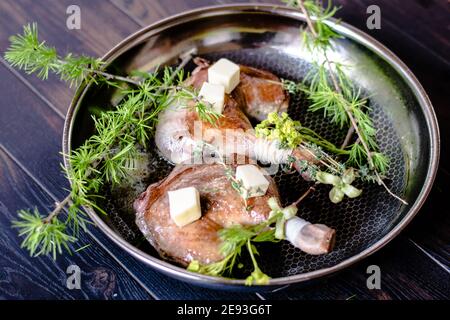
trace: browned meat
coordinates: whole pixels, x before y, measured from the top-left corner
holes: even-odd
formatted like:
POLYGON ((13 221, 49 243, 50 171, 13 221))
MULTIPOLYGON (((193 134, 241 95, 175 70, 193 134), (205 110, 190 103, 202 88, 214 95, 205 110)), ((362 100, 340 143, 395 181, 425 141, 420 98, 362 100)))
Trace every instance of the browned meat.
MULTIPOLYGON (((267 163, 282 163, 287 161, 289 151, 279 148, 275 142, 255 137, 251 123, 243 112, 247 107, 234 100, 233 95, 226 95, 223 116, 213 125, 207 122, 203 122, 200 128, 197 113, 192 109, 174 106, 164 111, 160 114, 155 137, 156 144, 159 150, 165 158, 175 163, 185 163, 191 160, 194 148, 199 139, 214 146, 225 158, 234 153, 267 163), (195 132, 195 128, 202 129, 195 132)), ((248 73, 246 80, 248 85, 253 81, 257 82, 256 86, 261 93, 254 92, 254 97, 258 96, 260 101, 264 100, 268 104, 275 105, 282 101, 283 105, 288 103, 288 95, 283 92, 279 85, 257 80, 257 75, 274 80, 279 79, 268 72, 248 67, 241 66, 241 69, 248 73), (270 89, 273 95, 264 94, 265 89, 270 89)), ((186 85, 199 89, 207 79, 207 71, 209 67, 209 62, 201 58, 195 58, 194 61, 197 65, 190 78, 186 79, 186 85)), ((300 147, 293 151, 293 155, 298 159, 304 159, 311 162, 315 162, 314 154, 300 147)), ((256 100, 252 100, 256 109, 256 100)), ((240 103, 246 103, 242 98, 240 103)))
MULTIPOLYGON (((225 98, 224 108, 222 113, 222 117, 218 118, 217 122, 214 125, 208 122, 202 122, 202 128, 204 133, 209 130, 215 129, 219 129, 225 133, 225 130, 229 129, 232 130, 249 130, 253 128, 251 124, 246 116, 239 107, 236 101, 231 97, 227 95, 225 98)), ((187 120, 189 128, 189 131, 192 135, 194 132, 194 121, 200 121, 197 112, 193 111, 189 112, 187 116, 187 120)))
MULTIPOLYGON (((280 79, 270 72, 243 65, 240 65, 240 84, 232 91, 232 96, 237 102, 239 106, 246 115, 259 121, 266 119, 268 114, 272 112, 280 112, 287 111, 289 103, 289 94, 284 90, 280 84, 280 79)), ((199 66, 193 71, 192 76, 188 79, 186 84, 200 90, 203 83, 208 80, 207 70, 210 64, 207 60, 201 58, 197 58, 193 61, 199 66)))
POLYGON ((287 111, 289 100, 289 96, 285 91, 280 84, 280 79, 270 72, 246 66, 240 65, 240 83, 235 89, 232 94, 246 115, 259 121, 266 119, 268 114, 272 112, 280 112, 287 111))
POLYGON ((163 256, 184 265, 195 259, 202 263, 209 263, 217 261, 223 258, 219 251, 220 241, 217 234, 218 230, 235 224, 244 225, 254 225, 267 219, 270 211, 267 202, 270 197, 274 196, 278 197, 278 192, 275 184, 271 178, 267 177, 271 183, 267 192, 264 196, 251 198, 247 201, 251 209, 248 211, 242 198, 231 186, 230 182, 224 174, 224 169, 221 164, 213 165, 196 165, 192 166, 182 165, 177 166, 168 177, 160 182, 150 185, 146 191, 136 200, 134 205, 137 215, 136 221, 139 227, 149 241, 159 252, 163 256), (190 186, 196 187, 199 191, 201 198, 202 218, 184 227, 179 227, 170 219, 168 196, 166 192, 190 186))
POLYGON ((198 90, 202 87, 203 83, 207 81, 208 80, 208 76, 207 69, 208 69, 210 65, 209 61, 199 57, 195 57, 197 58, 194 58, 194 62, 197 66, 192 73, 190 77, 186 80, 185 84, 188 86, 191 86, 198 90))

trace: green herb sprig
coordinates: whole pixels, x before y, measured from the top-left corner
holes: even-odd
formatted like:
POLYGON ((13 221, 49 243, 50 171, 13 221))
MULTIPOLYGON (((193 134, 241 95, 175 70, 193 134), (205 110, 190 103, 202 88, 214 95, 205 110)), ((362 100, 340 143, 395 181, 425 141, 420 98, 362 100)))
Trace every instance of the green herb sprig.
POLYGON ((364 169, 361 173, 357 170, 351 167, 347 168, 346 164, 341 163, 325 152, 323 147, 334 154, 343 155, 350 155, 349 151, 338 148, 331 143, 321 137, 311 129, 302 127, 299 121, 295 121, 290 118, 287 113, 279 114, 275 112, 269 114, 267 119, 256 126, 256 135, 270 140, 274 140, 280 142, 280 147, 294 149, 300 146, 303 147, 304 152, 308 152, 317 160, 318 164, 312 163, 305 160, 297 160, 292 156, 288 157, 287 169, 291 169, 294 165, 300 174, 306 174, 313 182, 332 185, 329 195, 330 200, 334 203, 338 203, 342 201, 345 195, 351 198, 360 196, 362 191, 352 186, 351 183, 357 178, 363 178, 368 181, 370 176, 373 180, 377 178, 364 169))
POLYGON ((86 230, 88 220, 81 206, 89 206, 100 212, 105 213, 96 203, 100 188, 106 183, 119 184, 133 169, 133 160, 137 153, 138 147, 147 147, 147 142, 156 125, 158 113, 172 102, 173 96, 158 89, 162 87, 171 87, 172 78, 167 76, 161 80, 157 77, 148 78, 137 88, 129 92, 123 102, 114 110, 101 113, 98 117, 93 116, 96 134, 92 135, 84 144, 66 156, 70 165, 64 169, 67 177, 71 182, 70 194, 46 217, 41 216, 38 212, 21 211, 19 215, 20 221, 15 221, 13 225, 19 229, 19 234, 25 237, 21 246, 26 248, 35 256, 52 252, 54 258, 56 251, 61 252, 61 247, 68 249, 67 243, 76 241, 79 230, 86 230), (66 220, 61 222, 59 215, 66 206, 68 212, 66 220), (72 235, 68 236, 68 227, 72 228, 72 235))
POLYGON ((139 82, 127 77, 118 76, 109 74, 103 71, 104 63, 101 59, 84 56, 75 56, 69 53, 63 57, 59 55, 54 47, 50 47, 43 41, 39 41, 37 23, 25 25, 22 34, 16 35, 10 37, 10 46, 5 54, 5 58, 12 66, 20 69, 29 74, 34 73, 41 79, 47 79, 50 73, 60 76, 61 80, 68 82, 70 86, 75 86, 84 81, 88 82, 93 81, 97 83, 101 81, 113 85, 117 84, 112 80, 127 82, 135 85, 139 85, 139 82))
MULTIPOLYGON (((333 41, 341 37, 327 24, 327 19, 332 18, 338 9, 329 0, 327 7, 323 8, 318 1, 310 0, 283 0, 290 6, 300 9, 305 16, 308 28, 303 33, 303 39, 307 49, 316 55, 320 53, 325 60, 321 63, 316 63, 316 67, 311 71, 310 78, 311 84, 307 87, 301 86, 312 103, 308 110, 315 111, 322 111, 324 115, 340 126, 349 125, 349 129, 341 148, 346 148, 353 135, 357 134, 357 139, 350 147, 349 162, 361 166, 367 163, 369 168, 377 177, 376 182, 383 186, 389 194, 405 204, 408 203, 392 192, 383 181, 383 176, 388 168, 388 158, 381 153, 375 138, 376 130, 368 113, 369 109, 366 99, 362 98, 359 90, 357 90, 343 70, 342 64, 329 60, 328 51, 333 49, 333 41)), ((290 90, 295 89, 290 83, 290 90)))
POLYGON ((343 149, 347 145, 351 136, 356 130, 352 123, 353 119, 357 125, 359 134, 363 136, 350 146, 350 150, 345 150, 350 164, 361 166, 369 162, 373 162, 373 168, 377 170, 381 175, 385 174, 388 168, 388 158, 379 151, 379 147, 376 138, 376 130, 372 120, 368 114, 370 109, 367 105, 367 100, 361 97, 360 91, 355 89, 347 75, 343 71, 343 67, 340 63, 334 62, 329 62, 333 65, 341 93, 337 93, 335 87, 330 84, 330 73, 324 63, 315 67, 309 76, 311 82, 310 86, 303 88, 311 102, 309 110, 313 112, 321 112, 339 127, 350 126, 350 136, 347 134, 346 140, 343 144, 343 149), (364 143, 370 149, 369 153, 365 150, 364 143))
POLYGON ((52 254, 53 258, 64 249, 69 251, 69 244, 77 241, 80 230, 85 230, 90 222, 81 206, 89 206, 100 212, 105 213, 96 203, 100 188, 107 183, 118 184, 133 170, 134 159, 139 148, 146 148, 149 140, 155 129, 159 113, 172 103, 177 101, 194 100, 194 108, 201 119, 214 125, 220 116, 213 111, 211 105, 201 100, 195 91, 182 85, 185 78, 183 68, 190 59, 190 55, 185 56, 177 69, 165 68, 148 74, 139 72, 139 79, 114 75, 104 71, 105 64, 99 59, 85 56, 75 56, 71 54, 61 57, 53 47, 38 39, 38 29, 36 24, 25 25, 22 34, 10 37, 11 44, 5 54, 5 59, 12 65, 30 74, 34 73, 42 79, 47 79, 50 73, 54 73, 71 85, 77 85, 84 81, 110 85, 120 89, 123 99, 114 110, 99 112, 92 116, 96 132, 78 148, 65 156, 69 165, 63 169, 71 183, 71 188, 67 197, 56 205, 54 210, 47 215, 40 214, 37 209, 19 211, 18 220, 13 222, 13 227, 17 228, 23 237, 22 246, 28 250, 32 256, 52 254), (64 220, 59 214, 67 210, 67 215, 64 220), (124 82, 128 84, 128 89, 121 89, 124 82))
POLYGON ((78 241, 75 237, 67 233, 66 224, 62 222, 56 217, 50 220, 41 216, 38 210, 34 209, 35 210, 19 210, 18 215, 20 220, 14 222, 13 226, 19 230, 19 236, 24 236, 25 238, 20 246, 28 250, 31 256, 48 255, 50 253, 55 260, 57 255, 62 253, 64 248, 65 250, 70 251, 68 244, 78 241))

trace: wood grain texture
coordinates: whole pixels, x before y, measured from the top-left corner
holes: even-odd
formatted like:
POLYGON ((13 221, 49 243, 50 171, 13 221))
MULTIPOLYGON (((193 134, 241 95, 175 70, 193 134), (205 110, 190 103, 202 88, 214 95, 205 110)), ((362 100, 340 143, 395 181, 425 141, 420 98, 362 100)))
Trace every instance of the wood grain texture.
POLYGON ((268 299, 334 299, 345 300, 349 299, 362 300, 369 300, 427 299, 450 299, 450 287, 449 274, 430 259, 404 237, 400 237, 392 242, 379 252, 353 267, 315 284, 302 288, 290 288, 271 294, 262 294, 268 299), (371 265, 376 265, 380 267, 381 275, 381 290, 368 290, 366 283, 368 275, 366 268, 371 265))
MULTIPOLYGON (((0 291, 4 288, 9 297, 25 298, 42 297, 50 298, 59 295, 64 299, 83 298, 103 298, 105 289, 96 291, 88 287, 83 293, 64 293, 59 272, 65 269, 63 263, 78 259, 92 275, 99 274, 101 279, 110 279, 112 273, 93 272, 100 264, 97 259, 105 259, 107 266, 113 265, 119 292, 124 298, 146 298, 149 291, 153 297, 161 299, 300 299, 410 299, 449 298, 449 219, 445 201, 450 191, 446 179, 450 178, 448 163, 450 128, 447 124, 450 120, 447 91, 450 84, 450 71, 448 57, 448 13, 446 1, 412 1, 409 6, 400 1, 338 0, 343 6, 338 16, 373 36, 394 51, 414 72, 427 90, 435 107, 441 126, 443 152, 438 180, 429 199, 420 214, 398 239, 389 244, 385 249, 359 264, 333 277, 304 288, 288 288, 272 293, 253 294, 220 292, 198 288, 166 277, 137 261, 116 246, 96 228, 91 228, 86 241, 92 242, 93 246, 71 257, 66 256, 54 263, 43 258, 36 261, 37 274, 58 273, 55 278, 42 278, 59 283, 47 291, 44 279, 32 284, 29 273, 17 276, 8 265, 19 259, 23 265, 35 265, 35 261, 23 256, 11 232, 12 244, 0 238, 0 252, 3 253, 3 246, 14 244, 5 256, 11 260, 1 260, 0 291), (368 290, 365 285, 367 267, 370 263, 380 265, 382 273, 382 291, 368 290), (382 11, 382 30, 366 30, 366 10, 368 4, 378 4, 382 11), (139 282, 140 288, 134 282, 139 282)), ((73 92, 53 78, 48 83, 10 70, 0 63, 0 93, 7 93, 0 104, 0 142, 17 161, 4 161, 0 156, 0 213, 38 204, 41 208, 49 206, 55 199, 63 197, 67 182, 59 168, 63 115, 73 92), (4 171, 8 173, 10 182, 3 186, 4 171), (26 169, 28 176, 16 168, 18 162, 26 169), (21 172, 21 184, 17 183, 17 172, 21 172), (36 183, 29 182, 31 176, 36 183)), ((65 28, 66 8, 72 1, 44 1, 38 5, 30 0, 5 0, 0 3, 0 52, 6 49, 8 36, 18 32, 25 22, 38 21, 43 38, 63 51, 100 55, 136 29, 172 14, 207 5, 228 3, 237 1, 191 0, 151 1, 143 0, 75 1, 82 9, 82 30, 69 31, 65 28)), ((10 230, 6 220, 0 217, 0 227, 10 230)))
POLYGON ((194 0, 172 1, 162 1, 158 0, 154 1, 136 0, 109 0, 124 12, 130 16, 142 26, 150 24, 168 16, 180 13, 185 11, 207 6, 216 5, 236 3, 248 3, 269 2, 267 1, 258 1, 252 0, 248 1, 242 0, 194 0))
MULTIPOLYGON (((2 56, 9 43, 8 39, 10 35, 20 33, 24 24, 34 22, 38 22, 40 36, 42 40, 46 40, 47 44, 56 47, 62 55, 71 52, 75 54, 83 54, 95 56, 101 56, 121 40, 139 28, 137 24, 108 1, 68 0, 38 2, 30 0, 3 0, 0 5, 0 51, 2 56), (77 4, 81 10, 81 30, 69 30, 66 26, 66 20, 68 16, 65 11, 70 4, 77 4)), ((35 77, 21 74, 28 81, 51 103, 64 115, 70 103, 74 92, 74 88, 70 89, 65 83, 61 83, 55 76, 51 76, 49 81, 43 82, 35 77)))
POLYGON ((75 252, 71 255, 65 254, 55 261, 50 257, 44 257, 30 258, 27 252, 20 248, 21 239, 11 227, 11 221, 17 217, 16 211, 23 208, 36 207, 45 212, 53 200, 24 173, 0 147, 0 211, 0 275, 0 299, 150 299, 151 297, 107 253, 92 242, 88 235, 82 234, 79 242, 71 247, 72 251, 87 244, 91 245, 82 251, 82 255, 75 252), (66 270, 71 265, 77 265, 81 271, 81 289, 70 290, 66 287, 67 275, 66 270))
POLYGON ((450 46, 450 39, 448 35, 450 8, 448 1, 442 0, 414 0, 405 2, 400 0, 385 1, 357 0, 339 0, 334 3, 339 3, 342 7, 339 13, 340 16, 346 16, 351 15, 353 19, 345 19, 353 24, 360 25, 364 31, 372 32, 377 35, 391 35, 391 32, 387 32, 384 28, 395 28, 396 33, 402 34, 405 38, 399 45, 405 42, 413 42, 418 46, 422 46, 433 52, 436 57, 439 56, 443 61, 447 60, 448 50, 450 46), (369 5, 376 5, 380 7, 381 17, 381 29, 377 30, 369 31, 366 26, 366 20, 369 15, 366 11, 369 5))
POLYGON ((411 70, 421 83, 429 96, 435 110, 440 127, 442 143, 440 166, 445 172, 450 172, 450 128, 447 124, 450 120, 450 111, 447 91, 450 86, 450 60, 447 55, 450 50, 450 39, 448 32, 450 25, 450 6, 447 1, 443 0, 430 1, 426 0, 402 1, 382 1, 360 0, 354 1, 338 0, 342 7, 337 16, 343 20, 366 32, 386 46, 398 56, 411 70), (376 4, 381 8, 381 30, 368 30, 366 26, 366 8, 372 4, 376 4))

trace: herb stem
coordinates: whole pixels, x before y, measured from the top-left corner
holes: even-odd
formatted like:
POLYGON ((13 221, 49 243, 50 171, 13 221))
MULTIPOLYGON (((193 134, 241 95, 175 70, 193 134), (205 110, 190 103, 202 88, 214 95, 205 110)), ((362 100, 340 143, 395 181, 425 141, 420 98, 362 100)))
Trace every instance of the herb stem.
POLYGON ((343 149, 347 147, 349 143, 351 138, 353 135, 355 131, 354 127, 352 125, 348 130, 345 138, 341 146, 341 149, 343 149))
MULTIPOLYGON (((81 67, 81 69, 88 73, 91 73, 103 76, 105 79, 110 80, 115 80, 132 84, 138 87, 141 83, 132 79, 128 77, 120 76, 111 74, 104 71, 99 70, 90 68, 87 68, 81 67)), ((57 59, 55 64, 66 65, 67 65, 67 62, 61 59, 57 59)))
POLYGON ((374 172, 378 180, 379 184, 381 184, 386 190, 390 195, 397 199, 405 205, 408 205, 408 201, 407 203, 405 200, 398 196, 389 189, 381 177, 377 170, 374 171, 374 172))
MULTIPOLYGON (((364 137, 361 133, 360 129, 356 120, 354 116, 348 106, 346 102, 345 111, 351 123, 353 130, 349 129, 343 144, 341 148, 344 148, 348 143, 354 131, 357 135, 364 149, 367 154, 367 158, 370 168, 374 170, 374 171, 379 183, 385 188, 387 192, 395 198, 401 201, 402 203, 407 204, 407 202, 396 195, 389 189, 382 179, 374 163, 371 151, 364 137)), ((344 96, 342 90, 339 84, 332 66, 327 54, 326 49, 322 50, 324 57, 325 61, 328 67, 330 79, 336 91, 340 96, 344 96)), ((318 34, 313 23, 308 11, 304 5, 304 0, 299 0, 298 5, 300 9, 305 16, 306 21, 309 29, 314 38, 318 38, 318 34)))
POLYGON ((129 83, 135 85, 135 86, 139 86, 141 83, 130 78, 116 75, 109 74, 109 73, 98 70, 91 69, 87 69, 87 71, 93 72, 93 73, 101 75, 105 77, 106 79, 111 80, 116 80, 129 83))
POLYGON ((318 158, 316 154, 315 154, 306 146, 304 146, 304 149, 309 153, 315 158, 318 159, 319 163, 320 163, 329 169, 337 173, 339 173, 339 170, 338 170, 331 165, 327 163, 321 159, 318 158))
POLYGON ((318 36, 308 11, 306 9, 304 5, 304 0, 301 0, 297 2, 302 12, 305 16, 308 27, 315 38, 316 37, 318 36))
MULTIPOLYGON (((367 154, 368 159, 370 167, 377 171, 374 165, 370 149, 369 148, 365 139, 363 139, 360 131, 356 121, 351 112, 350 112, 347 107, 345 110, 353 126, 356 133, 360 139, 361 142, 367 154)), ((330 73, 331 74, 332 74, 331 70, 330 73)))
POLYGON ((255 269, 259 269, 256 259, 254 256, 253 250, 251 245, 251 241, 250 237, 247 241, 247 248, 253 264, 254 268, 255 269))
POLYGON ((52 219, 56 217, 63 209, 66 205, 66 204, 70 202, 71 198, 71 196, 70 194, 60 202, 56 202, 55 205, 56 205, 54 210, 46 217, 43 219, 43 223, 47 224, 50 223, 51 223, 52 219))
MULTIPOLYGON (((90 68, 82 68, 87 72, 89 72, 103 76, 108 80, 115 80, 129 83, 138 86, 142 83, 133 79, 129 77, 120 76, 111 74, 104 71, 90 68)), ((174 73, 171 75, 170 80, 173 80, 180 70, 192 59, 192 55, 196 52, 196 48, 194 48, 180 55, 180 57, 182 60, 180 64, 177 67, 174 73)), ((61 59, 58 59, 57 62, 61 64, 67 64, 67 62, 61 59)), ((161 88, 156 94, 160 93, 165 88, 161 88)))
POLYGON ((312 185, 305 193, 301 195, 299 199, 296 200, 292 205, 298 206, 311 192, 315 191, 315 189, 312 185))

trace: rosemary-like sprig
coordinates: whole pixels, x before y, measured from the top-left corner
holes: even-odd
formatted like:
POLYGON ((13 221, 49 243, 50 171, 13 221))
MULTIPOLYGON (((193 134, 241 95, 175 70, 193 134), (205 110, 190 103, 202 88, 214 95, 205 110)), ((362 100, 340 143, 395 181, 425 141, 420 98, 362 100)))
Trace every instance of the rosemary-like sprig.
POLYGON ((127 82, 136 85, 140 83, 130 78, 110 74, 103 71, 104 64, 101 59, 85 56, 75 56, 69 53, 63 57, 59 55, 54 47, 50 47, 43 41, 39 41, 37 23, 24 25, 22 34, 16 35, 10 37, 10 46, 5 54, 5 59, 13 66, 25 71, 28 74, 35 73, 42 79, 47 79, 50 73, 54 73, 59 76, 64 81, 68 82, 70 86, 78 85, 82 81, 90 82, 91 81, 97 82, 101 81, 115 86, 117 81, 127 82))
POLYGON ((403 203, 407 204, 405 200, 394 194, 387 186, 382 179, 388 168, 388 158, 380 152, 375 138, 376 130, 368 113, 369 109, 366 103, 366 99, 361 98, 360 91, 355 88, 351 81, 344 72, 341 64, 330 60, 327 53, 332 47, 332 41, 340 37, 325 21, 334 16, 338 9, 329 0, 327 7, 323 8, 316 0, 283 0, 289 5, 301 10, 306 17, 307 29, 303 34, 306 47, 314 53, 320 52, 324 59, 324 62, 316 64, 316 68, 312 69, 311 85, 304 90, 313 104, 308 108, 312 111, 321 111, 334 122, 341 126, 349 125, 348 133, 341 149, 346 148, 353 134, 357 134, 357 139, 350 147, 349 161, 362 167, 365 162, 377 177, 376 181, 384 187, 388 193, 403 203))
POLYGON ((33 210, 19 210, 18 215, 20 220, 14 222, 13 227, 19 229, 19 236, 22 236, 26 238, 22 241, 21 247, 27 249, 32 257, 50 254, 56 259, 57 254, 61 254, 64 248, 65 249, 70 252, 68 244, 76 241, 77 238, 67 233, 65 223, 60 221, 56 216, 51 219, 44 218, 36 208, 33 210))
POLYGON ((137 88, 129 93, 121 104, 114 110, 101 113, 98 117, 93 116, 96 134, 92 136, 81 146, 67 155, 69 165, 65 170, 67 178, 71 181, 70 195, 55 208, 48 216, 44 217, 36 211, 32 212, 23 211, 19 213, 19 220, 12 223, 19 229, 20 235, 25 237, 21 245, 28 249, 30 253, 35 256, 52 252, 54 259, 63 247, 69 250, 68 243, 76 241, 79 230, 86 230, 88 220, 80 207, 89 206, 99 211, 105 213, 96 203, 97 194, 102 186, 106 183, 119 184, 129 173, 132 168, 133 159, 137 153, 138 146, 145 147, 152 131, 156 124, 158 112, 166 107, 175 97, 171 94, 158 91, 160 87, 171 87, 172 78, 165 76, 161 81, 157 76, 147 79, 137 88), (66 219, 62 221, 59 215, 67 206, 68 212, 66 219), (69 226, 73 233, 69 235, 69 226))
POLYGON ((102 69, 106 66, 100 59, 69 54, 62 58, 55 49, 46 45, 44 41, 39 41, 37 24, 24 26, 23 34, 10 37, 11 44, 5 54, 6 60, 13 66, 23 70, 28 73, 36 73, 41 79, 47 79, 50 73, 58 74, 62 80, 73 86, 82 82, 104 83, 120 88, 123 81, 132 86, 122 92, 123 98, 121 103, 113 110, 98 113, 93 117, 95 133, 82 145, 65 156, 69 164, 64 170, 71 183, 70 193, 64 200, 57 204, 54 210, 46 216, 37 211, 21 210, 18 215, 19 220, 13 222, 13 226, 19 229, 19 234, 24 237, 22 244, 33 256, 52 254, 53 258, 65 248, 69 251, 69 244, 76 241, 80 230, 85 230, 89 221, 81 206, 89 206, 100 212, 105 213, 96 203, 100 188, 106 183, 119 184, 133 168, 133 160, 137 153, 138 148, 146 148, 149 140, 155 129, 159 113, 174 101, 195 100, 194 108, 201 119, 214 124, 219 117, 208 103, 202 101, 195 91, 183 85, 184 77, 183 68, 191 57, 186 55, 177 69, 165 68, 148 74, 140 73, 140 81, 134 78, 112 75, 102 69), (64 210, 68 212, 64 221, 59 215, 64 210))
POLYGON ((222 117, 222 114, 217 113, 213 108, 212 104, 209 103, 200 96, 198 90, 187 89, 182 87, 176 88, 184 93, 184 97, 189 100, 194 101, 194 106, 195 110, 199 117, 202 121, 207 122, 211 124, 216 125, 218 120, 222 117))

